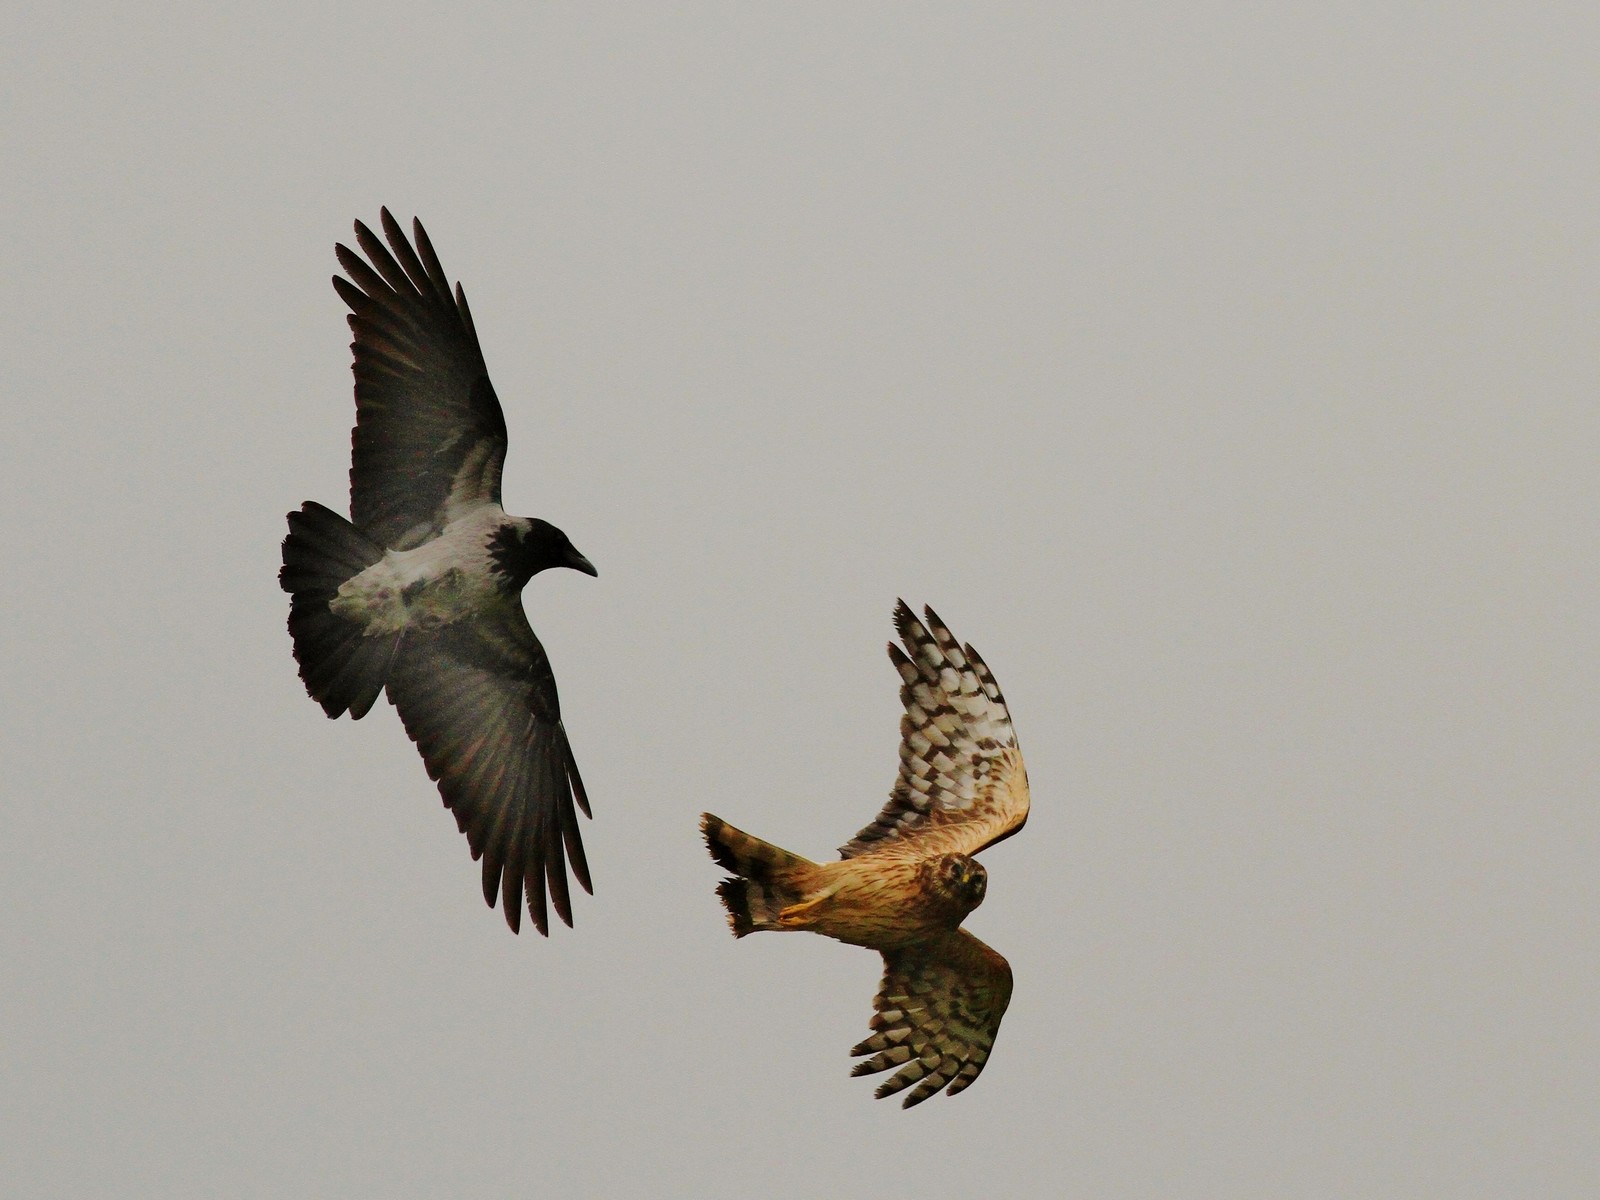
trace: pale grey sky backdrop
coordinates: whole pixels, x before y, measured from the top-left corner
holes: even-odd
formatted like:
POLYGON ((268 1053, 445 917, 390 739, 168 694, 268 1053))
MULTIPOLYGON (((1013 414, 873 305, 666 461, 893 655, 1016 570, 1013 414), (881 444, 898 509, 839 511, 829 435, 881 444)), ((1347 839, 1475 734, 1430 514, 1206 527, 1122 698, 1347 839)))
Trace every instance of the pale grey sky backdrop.
POLYGON ((1583 1197, 1600 1192, 1597 650, 1600 19, 1593 4, 1195 4, 1093 6, 77 5, 12 11, 1 57, 3 164, 4 835, 0 842, 0 1191, 9 1196, 434 1197, 601 1196, 1583 1197), (510 937, 389 707, 358 724, 327 722, 295 678, 275 576, 284 512, 309 497, 344 505, 352 392, 332 244, 385 204, 426 221, 451 276, 464 280, 511 430, 506 506, 561 523, 602 572, 541 577, 527 590, 597 810, 586 831, 598 891, 550 941, 510 937), (729 938, 695 826, 702 807, 805 853, 826 855, 877 810, 894 775, 897 694, 883 649, 895 596, 932 604, 989 658, 1013 705, 1037 800, 1027 832, 986 855, 991 893, 969 925, 1011 959, 1018 986, 990 1068, 970 1093, 904 1113, 845 1075, 879 975, 875 956, 814 938, 729 938))

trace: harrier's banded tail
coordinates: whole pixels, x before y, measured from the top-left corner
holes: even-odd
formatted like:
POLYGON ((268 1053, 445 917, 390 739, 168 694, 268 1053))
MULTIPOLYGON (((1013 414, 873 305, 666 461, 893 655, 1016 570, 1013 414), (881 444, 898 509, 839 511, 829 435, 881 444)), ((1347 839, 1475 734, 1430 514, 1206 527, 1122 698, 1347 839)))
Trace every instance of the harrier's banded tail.
POLYGON ((718 885, 718 893, 728 911, 731 928, 737 938, 760 930, 784 928, 777 920, 782 910, 803 900, 805 895, 804 876, 816 863, 745 833, 708 813, 702 816, 701 826, 709 851, 717 863, 735 874, 718 885))

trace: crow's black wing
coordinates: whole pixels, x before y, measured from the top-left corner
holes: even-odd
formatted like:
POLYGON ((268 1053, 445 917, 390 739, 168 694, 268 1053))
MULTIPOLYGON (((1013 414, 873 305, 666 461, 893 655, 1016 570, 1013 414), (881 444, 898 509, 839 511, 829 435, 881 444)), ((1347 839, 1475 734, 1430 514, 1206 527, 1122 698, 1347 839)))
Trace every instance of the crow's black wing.
POLYGON ((560 717, 556 686, 547 656, 529 626, 519 601, 513 598, 501 609, 430 632, 407 631, 386 688, 441 795, 468 839, 474 859, 482 858, 484 896, 492 907, 498 894, 509 926, 519 931, 523 895, 540 934, 548 933, 546 894, 562 921, 572 924, 567 862, 581 887, 593 892, 576 817, 576 806, 589 815, 587 798, 560 717))
POLYGON ((387 548, 411 548, 439 531, 449 515, 500 499, 500 481, 507 439, 503 413, 488 376, 467 302, 458 284, 454 295, 421 222, 414 222, 415 250, 386 208, 380 222, 393 254, 364 223, 355 223, 356 241, 370 263, 342 244, 335 249, 349 280, 335 276, 332 283, 350 308, 357 419, 352 437, 351 516, 357 527, 387 548))

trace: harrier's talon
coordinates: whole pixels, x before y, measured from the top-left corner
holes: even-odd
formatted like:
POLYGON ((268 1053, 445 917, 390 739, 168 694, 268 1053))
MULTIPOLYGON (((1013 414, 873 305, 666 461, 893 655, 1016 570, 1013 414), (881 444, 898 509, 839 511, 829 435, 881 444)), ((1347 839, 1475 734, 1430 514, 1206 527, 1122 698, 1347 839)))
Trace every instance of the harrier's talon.
POLYGON ((815 911, 832 892, 825 892, 804 901, 787 906, 780 911, 778 918, 779 924, 787 928, 802 927, 807 924, 815 911))

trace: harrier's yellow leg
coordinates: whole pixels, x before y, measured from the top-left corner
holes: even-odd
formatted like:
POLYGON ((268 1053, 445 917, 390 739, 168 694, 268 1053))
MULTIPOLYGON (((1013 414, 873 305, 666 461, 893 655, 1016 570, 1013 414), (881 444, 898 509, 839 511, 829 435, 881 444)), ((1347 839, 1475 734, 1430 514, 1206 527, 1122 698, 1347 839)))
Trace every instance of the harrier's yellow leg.
POLYGON ((833 895, 837 885, 821 891, 801 902, 784 907, 778 914, 778 924, 785 928, 802 928, 810 924, 818 908, 833 895))

